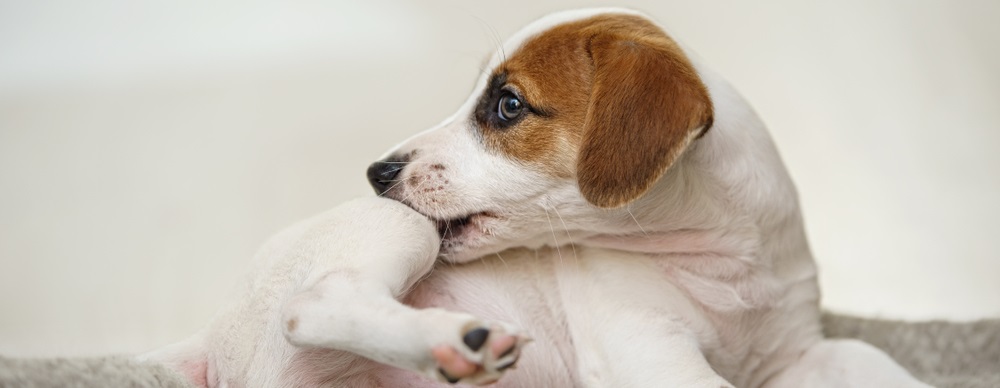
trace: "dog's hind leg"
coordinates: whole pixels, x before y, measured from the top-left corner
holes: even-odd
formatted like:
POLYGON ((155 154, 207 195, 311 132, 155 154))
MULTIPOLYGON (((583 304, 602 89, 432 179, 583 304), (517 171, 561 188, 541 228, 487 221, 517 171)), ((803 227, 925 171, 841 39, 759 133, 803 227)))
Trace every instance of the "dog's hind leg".
POLYGON ((467 314, 435 309, 414 309, 398 301, 411 287, 432 269, 439 246, 438 236, 433 223, 398 202, 370 197, 343 205, 313 227, 324 236, 303 239, 300 244, 312 244, 301 251, 320 256, 302 288, 284 307, 281 320, 285 336, 293 345, 344 350, 384 364, 420 372, 441 381, 481 384, 492 382, 501 376, 504 369, 515 361, 525 340, 511 327, 498 323, 488 323, 467 314))

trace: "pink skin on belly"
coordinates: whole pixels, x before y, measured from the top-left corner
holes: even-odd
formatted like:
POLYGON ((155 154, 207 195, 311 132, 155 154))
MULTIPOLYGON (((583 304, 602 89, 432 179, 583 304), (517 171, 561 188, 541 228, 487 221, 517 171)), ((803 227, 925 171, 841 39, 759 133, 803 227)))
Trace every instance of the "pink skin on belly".
MULTIPOLYGON (((519 360, 515 366, 507 370, 501 379, 489 387, 516 387, 535 386, 542 387, 575 386, 571 371, 575 368, 568 334, 560 323, 563 319, 558 312, 552 310, 552 301, 544 295, 549 291, 525 292, 542 284, 555 284, 554 275, 543 266, 531 265, 533 271, 525 272, 528 261, 507 257, 507 265, 494 262, 474 262, 456 266, 439 265, 406 296, 404 303, 419 308, 437 307, 453 311, 467 312, 489 322, 506 322, 521 328, 534 341, 523 349, 519 360)), ((455 385, 433 381, 417 373, 375 363, 347 353, 325 350, 314 350, 312 354, 295 362, 289 374, 307 382, 324 383, 328 386, 376 387, 451 387, 455 385)), ((477 367, 457 355, 454 350, 444 347, 428 349, 438 359, 448 364, 451 372, 477 367)), ((495 354, 510 347, 514 338, 509 337, 490 344, 495 354)))

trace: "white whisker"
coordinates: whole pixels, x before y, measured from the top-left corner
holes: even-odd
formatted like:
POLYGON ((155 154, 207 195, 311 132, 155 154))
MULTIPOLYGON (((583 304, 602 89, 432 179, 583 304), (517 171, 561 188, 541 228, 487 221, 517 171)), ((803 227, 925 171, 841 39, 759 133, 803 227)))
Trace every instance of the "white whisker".
POLYGON ((424 179, 417 184, 413 186, 410 190, 408 195, 398 201, 405 203, 408 203, 408 201, 412 196, 416 194, 416 190, 417 190, 426 183, 431 180, 430 178, 426 177, 424 179))
POLYGON ((412 164, 427 164, 430 162, 418 161, 382 161, 376 163, 389 164, 401 164, 405 165, 412 164))
POLYGON ((629 214, 635 223, 643 233, 646 237, 649 237, 648 233, 645 230, 637 220, 633 213, 632 213, 630 209, 630 205, 627 205, 626 208, 627 213, 629 214))
POLYGON ((550 216, 549 216, 547 208, 543 204, 543 210, 545 211, 546 217, 550 226, 550 230, 554 241, 554 245, 556 249, 561 263, 563 262, 563 258, 561 252, 558 242, 550 216))
POLYGON ((384 191, 381 193, 377 195, 380 197, 382 197, 396 187, 406 181, 407 181, 408 177, 407 179, 403 179, 391 180, 391 182, 395 182, 394 184, 384 191))
POLYGON ((574 259, 578 261, 579 259, 577 255, 577 252, 575 248, 575 243, 572 238, 569 230, 567 225, 564 220, 561 216, 556 206, 553 206, 553 210, 556 214, 563 226, 565 231, 571 247, 573 251, 574 259))
POLYGON ((502 257, 499 252, 497 252, 494 254, 498 257, 505 267, 505 268, 509 269, 509 268, 506 262, 502 257))
POLYGON ((503 62, 506 62, 507 58, 503 48, 502 40, 500 36, 496 30, 487 22, 485 20, 470 12, 470 15, 478 21, 488 29, 490 34, 490 37, 494 42, 496 46, 495 52, 499 53, 503 62))

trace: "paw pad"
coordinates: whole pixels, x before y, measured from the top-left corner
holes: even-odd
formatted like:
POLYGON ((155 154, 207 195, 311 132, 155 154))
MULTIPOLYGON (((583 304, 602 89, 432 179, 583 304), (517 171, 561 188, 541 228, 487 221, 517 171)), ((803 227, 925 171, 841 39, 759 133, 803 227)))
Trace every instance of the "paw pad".
POLYGON ((476 328, 470 331, 463 336, 463 340, 464 344, 474 351, 479 351, 489 336, 489 330, 485 328, 479 327, 481 328, 476 328))
POLYGON ((432 349, 432 354, 437 363, 436 368, 431 370, 437 380, 454 384, 459 382, 472 385, 486 385, 497 381, 506 371, 514 366, 520 355, 520 349, 531 340, 501 325, 497 325, 487 328, 481 325, 477 325, 460 335, 461 344, 450 345, 444 344, 436 346, 432 349))

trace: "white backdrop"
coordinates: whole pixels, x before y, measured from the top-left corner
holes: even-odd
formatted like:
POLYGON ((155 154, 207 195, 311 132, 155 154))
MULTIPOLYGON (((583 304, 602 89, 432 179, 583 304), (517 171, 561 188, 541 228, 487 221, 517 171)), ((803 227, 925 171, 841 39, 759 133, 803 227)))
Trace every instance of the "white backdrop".
MULTIPOLYGON (((232 2, 95 0, 90 2, 0 0, 0 355, 77 355, 142 351, 180 339, 206 323, 232 288, 259 244, 277 229, 355 196, 371 195, 364 179, 364 168, 391 145, 449 115, 468 94, 483 58, 493 50, 497 34, 504 37, 545 12, 598 3, 566 1, 436 2, 334 1, 232 2)), ((800 190, 813 250, 820 264, 825 306, 833 310, 879 317, 969 319, 1000 316, 1000 171, 1000 1, 961 1, 657 1, 619 2, 648 12, 742 90, 769 125, 800 190)))

